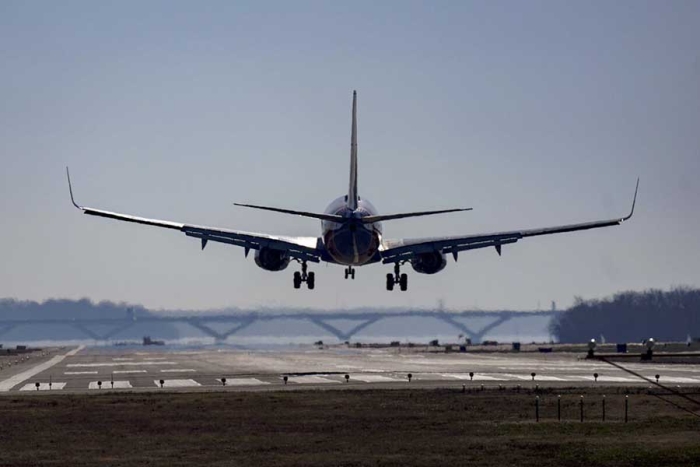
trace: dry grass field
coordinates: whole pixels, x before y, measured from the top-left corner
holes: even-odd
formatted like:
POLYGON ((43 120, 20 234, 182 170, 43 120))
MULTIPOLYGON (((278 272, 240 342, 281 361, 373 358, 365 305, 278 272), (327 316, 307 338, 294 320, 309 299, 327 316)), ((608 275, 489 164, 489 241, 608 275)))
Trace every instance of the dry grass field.
POLYGON ((644 392, 630 395, 629 423, 623 423, 624 396, 619 388, 586 390, 584 404, 585 423, 579 421, 580 390, 572 389, 540 393, 540 423, 535 422, 534 393, 492 390, 462 393, 460 389, 329 390, 188 393, 166 392, 76 395, 37 394, 0 396, 0 466, 50 466, 125 465, 182 466, 188 465, 317 466, 407 466, 473 465, 484 466, 526 465, 541 466, 645 466, 700 465, 700 420, 644 392), (562 393, 562 422, 557 421, 557 393, 562 393), (606 422, 602 422, 602 393, 606 392, 606 422))

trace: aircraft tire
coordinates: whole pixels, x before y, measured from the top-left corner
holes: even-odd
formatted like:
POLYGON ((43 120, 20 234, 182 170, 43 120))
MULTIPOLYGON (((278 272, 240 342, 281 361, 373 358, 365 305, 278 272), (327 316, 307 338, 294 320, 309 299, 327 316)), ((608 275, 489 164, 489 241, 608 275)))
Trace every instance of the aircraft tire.
POLYGON ((407 290, 408 282, 408 277, 406 273, 402 273, 404 274, 401 274, 399 283, 401 291, 405 291, 407 290))

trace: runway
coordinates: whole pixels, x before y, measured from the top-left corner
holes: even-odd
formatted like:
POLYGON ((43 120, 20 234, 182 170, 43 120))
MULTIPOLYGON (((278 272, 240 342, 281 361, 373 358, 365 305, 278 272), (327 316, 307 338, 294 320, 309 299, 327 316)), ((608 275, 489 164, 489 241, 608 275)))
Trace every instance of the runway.
MULTIPOLYGON (((133 391, 186 390, 190 391, 237 390, 284 390, 304 388, 347 388, 362 389, 415 386, 432 387, 450 387, 466 385, 505 386, 581 386, 602 385, 649 386, 648 382, 601 362, 584 360, 582 354, 566 353, 447 353, 425 352, 404 348, 362 349, 339 346, 321 349, 309 346, 269 350, 242 350, 225 347, 211 347, 198 349, 154 347, 131 347, 54 349, 5 367, 0 372, 0 394, 42 392, 83 393, 97 393, 104 390, 133 391)), ((624 366, 652 380, 659 374, 659 383, 677 386, 700 385, 700 365, 626 362, 624 366)))

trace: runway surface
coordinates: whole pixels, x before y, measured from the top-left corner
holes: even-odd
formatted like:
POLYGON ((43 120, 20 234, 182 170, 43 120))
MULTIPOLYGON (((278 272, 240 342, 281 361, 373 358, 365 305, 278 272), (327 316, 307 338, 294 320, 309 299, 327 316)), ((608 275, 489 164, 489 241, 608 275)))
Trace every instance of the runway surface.
MULTIPOLYGON (((23 360, 5 363, 0 371, 0 394, 50 391, 96 393, 101 390, 130 391, 187 390, 267 390, 301 388, 381 388, 411 385, 442 387, 472 385, 575 386, 601 385, 648 386, 648 382, 601 362, 584 360, 582 354, 562 353, 541 354, 537 353, 428 353, 405 348, 363 349, 339 347, 324 348, 306 347, 249 351, 227 348, 180 349, 154 346, 150 347, 76 348, 52 349, 23 360)), ((700 365, 626 362, 623 366, 653 380, 658 373, 661 383, 675 386, 700 385, 700 365)))

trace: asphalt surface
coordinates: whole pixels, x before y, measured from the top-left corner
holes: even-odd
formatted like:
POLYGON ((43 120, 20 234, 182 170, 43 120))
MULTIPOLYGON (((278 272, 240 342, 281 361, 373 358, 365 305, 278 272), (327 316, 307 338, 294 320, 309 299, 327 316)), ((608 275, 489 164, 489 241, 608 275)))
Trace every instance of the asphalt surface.
MULTIPOLYGON (((283 390, 307 388, 352 388, 356 389, 419 386, 427 387, 496 386, 561 386, 572 387, 598 385, 649 386, 649 382, 602 362, 585 360, 583 354, 567 353, 460 353, 428 352, 405 348, 363 349, 339 347, 322 348, 304 347, 290 349, 249 351, 227 348, 182 349, 156 346, 134 347, 56 348, 17 357, 4 357, 0 362, 0 395, 49 391, 67 393, 95 393, 106 390, 125 391, 157 391, 165 389, 176 390, 283 390)), ((700 386, 700 364, 683 364, 643 363, 631 361, 622 363, 624 367, 652 380, 659 374, 659 383, 675 386, 700 386)))

